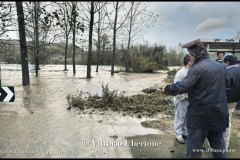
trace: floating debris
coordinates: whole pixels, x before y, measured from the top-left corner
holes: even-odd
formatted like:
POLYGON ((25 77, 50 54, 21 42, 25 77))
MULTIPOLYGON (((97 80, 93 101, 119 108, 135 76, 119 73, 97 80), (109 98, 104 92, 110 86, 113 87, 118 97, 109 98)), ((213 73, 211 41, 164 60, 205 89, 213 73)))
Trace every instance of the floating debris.
POLYGON ((114 136, 109 136, 110 138, 117 139, 119 137, 116 135, 112 135, 114 136))
POLYGON ((171 148, 170 147, 169 152, 174 152, 174 150, 175 149, 171 148))

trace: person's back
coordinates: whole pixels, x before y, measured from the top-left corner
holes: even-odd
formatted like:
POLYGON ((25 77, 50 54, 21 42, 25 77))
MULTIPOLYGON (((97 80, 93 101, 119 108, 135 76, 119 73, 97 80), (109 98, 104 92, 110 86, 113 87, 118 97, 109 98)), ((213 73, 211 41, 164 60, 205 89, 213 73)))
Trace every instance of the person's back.
MULTIPOLYGON (((231 92, 232 92, 230 97, 232 98, 228 100, 231 101, 235 101, 240 99, 240 67, 231 67, 233 68, 229 68, 228 71, 228 76, 234 77, 234 81, 233 79, 230 83, 231 83, 231 92)), ((228 94, 228 89, 227 92, 228 94)))
POLYGON ((211 59, 205 59, 196 64, 191 68, 190 68, 189 72, 192 72, 193 77, 189 77, 192 78, 197 78, 198 84, 192 87, 195 87, 189 92, 190 96, 197 94, 199 96, 195 97, 193 96, 194 100, 196 100, 200 102, 213 102, 221 100, 226 100, 226 93, 225 88, 219 86, 225 86, 225 79, 226 71, 223 65, 220 64, 210 60, 211 59), (223 93, 221 94, 218 93, 223 93))
POLYGON ((237 57, 234 55, 226 55, 224 58, 224 65, 226 68, 227 73, 226 78, 226 83, 227 97, 229 112, 229 126, 226 130, 223 135, 225 141, 226 147, 227 149, 229 146, 231 131, 231 118, 234 111, 236 107, 237 102, 240 100, 240 78, 240 68, 238 64, 237 63, 237 57))
POLYGON ((224 140, 222 135, 228 126, 229 119, 228 114, 226 91, 226 87, 225 82, 226 71, 225 67, 221 64, 217 62, 210 60, 205 46, 201 42, 192 45, 187 49, 191 56, 195 57, 195 64, 189 69, 187 77, 184 78, 183 81, 168 85, 164 89, 164 93, 174 95, 181 93, 188 93, 189 99, 189 105, 187 115, 187 128, 188 132, 187 145, 187 156, 190 158, 198 158, 201 156, 201 152, 193 151, 197 149, 201 150, 203 145, 204 140, 207 138, 209 142, 211 147, 220 151, 221 152, 212 152, 214 158, 226 158, 226 152, 224 152, 226 149, 224 140))
POLYGON ((223 114, 219 114, 219 112, 223 113, 227 112, 227 107, 222 107, 227 104, 225 85, 225 76, 226 72, 224 66, 209 59, 204 59, 196 64, 191 68, 190 67, 189 74, 193 76, 188 78, 192 79, 196 79, 193 81, 198 81, 196 85, 192 86, 189 92, 189 100, 190 104, 188 108, 189 112, 187 117, 189 121, 188 122, 188 127, 199 128, 204 128, 213 129, 219 130, 219 129, 223 131, 225 127, 221 124, 216 121, 221 121, 223 124, 222 118, 223 114))
POLYGON ((228 102, 236 102, 240 100, 240 68, 238 64, 234 64, 236 65, 231 65, 227 67, 227 73, 226 82, 227 92, 228 102))

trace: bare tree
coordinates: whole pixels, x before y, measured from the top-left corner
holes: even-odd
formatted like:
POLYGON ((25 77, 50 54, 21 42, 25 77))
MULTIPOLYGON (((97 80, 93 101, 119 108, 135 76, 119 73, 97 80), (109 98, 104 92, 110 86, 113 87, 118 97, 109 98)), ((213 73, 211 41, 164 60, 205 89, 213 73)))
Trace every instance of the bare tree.
POLYGON ((111 71, 111 75, 114 75, 114 71, 115 59, 116 45, 116 39, 117 25, 118 10, 119 9, 118 6, 119 2, 117 0, 116 4, 115 13, 114 25, 113 30, 113 51, 112 60, 111 71))
POLYGON ((92 35, 93 31, 94 15, 94 1, 91 1, 91 4, 90 17, 89 33, 89 46, 88 53, 89 51, 88 55, 87 68, 87 77, 88 79, 91 78, 91 64, 92 48, 92 35))
POLYGON ((23 10, 22 1, 16 1, 16 4, 18 19, 19 32, 20 42, 21 55, 22 65, 22 85, 25 86, 30 84, 29 74, 28 63, 27 57, 28 59, 27 52, 26 40, 25 29, 25 23, 23 10))
POLYGON ((128 35, 127 42, 127 49, 124 56, 125 69, 127 73, 129 70, 129 54, 130 44, 133 42, 137 35, 139 35, 144 31, 145 31, 151 27, 149 26, 152 26, 155 21, 156 23, 156 17, 157 19, 158 15, 153 15, 153 13, 147 12, 146 9, 150 3, 151 2, 136 2, 132 1, 134 2, 130 2, 130 14, 127 22, 127 31, 128 35))
POLYGON ((83 18, 83 15, 82 18, 85 19, 87 19, 87 20, 89 23, 89 44, 88 49, 87 66, 87 78, 91 78, 91 71, 92 55, 92 48, 93 42, 92 44, 93 34, 94 18, 94 14, 100 10, 102 9, 102 8, 106 3, 106 2, 101 5, 98 7, 97 7, 100 2, 96 2, 92 1, 90 3, 90 9, 91 10, 87 9, 83 4, 82 7, 84 10, 82 13, 86 13, 84 11, 88 11, 90 14, 90 18, 89 20, 87 15, 86 14, 84 18, 83 18))
POLYGON ((73 40, 72 38, 73 42, 73 55, 72 59, 73 63, 73 74, 75 75, 76 74, 75 61, 75 51, 76 53, 75 48, 75 39, 76 31, 75 33, 76 27, 76 15, 77 17, 76 12, 76 2, 72 2, 72 13, 73 19, 72 17, 73 23, 72 24, 73 28, 72 26, 73 30, 73 40))
MULTIPOLYGON (((0 26, 0 36, 2 36, 9 32, 14 31, 18 31, 18 29, 14 26, 17 26, 16 21, 17 21, 14 17, 15 13, 16 15, 15 9, 13 12, 13 7, 14 3, 12 2, 1 1, 0 4, 0 17, 1 21, 0 26)), ((6 36, 10 38, 7 34, 6 36)))
MULTIPOLYGON (((101 20, 100 20, 102 15, 101 12, 101 10, 99 10, 98 13, 98 18, 99 20, 97 30, 98 36, 97 51, 97 61, 96 72, 98 72, 99 58, 100 53, 101 55, 101 50, 100 46, 101 42, 100 43, 101 37, 100 39, 101 35, 101 31, 100 33, 101 27, 101 20)), ((100 3, 99 4, 100 6, 100 3)))
POLYGON ((97 40, 96 44, 97 48, 97 57, 96 72, 98 72, 99 62, 99 57, 102 53, 101 52, 101 43, 102 43, 101 41, 103 37, 103 30, 104 32, 107 28, 108 30, 108 24, 106 27, 105 23, 107 10, 106 9, 106 4, 108 3, 104 2, 99 2, 97 6, 98 8, 97 14, 98 14, 97 28, 97 40))
POLYGON ((123 19, 120 19, 120 21, 118 21, 118 13, 121 8, 125 9, 124 6, 125 2, 119 4, 119 1, 115 2, 114 1, 115 5, 114 7, 115 13, 114 21, 112 21, 109 15, 110 14, 107 14, 108 16, 109 21, 112 29, 113 29, 113 51, 112 58, 111 71, 111 75, 114 75, 114 67, 115 63, 116 47, 116 38, 117 32, 122 26, 123 28, 123 26, 126 21, 128 16, 129 16, 130 10, 126 11, 126 15, 123 16, 123 19))
POLYGON ((60 36, 57 34, 49 34, 49 33, 51 29, 53 30, 54 25, 52 20, 55 15, 53 11, 52 16, 45 8, 50 7, 48 6, 52 7, 52 3, 41 3, 43 4, 42 6, 40 2, 28 2, 30 3, 25 3, 27 9, 26 10, 27 13, 26 18, 27 23, 26 28, 26 33, 27 37, 31 40, 28 44, 29 50, 30 50, 30 54, 35 64, 35 70, 36 76, 38 76, 39 64, 43 61, 46 56, 47 58, 45 51, 46 46, 51 44, 60 36))
POLYGON ((70 34, 72 30, 72 20, 71 22, 72 16, 72 12, 68 12, 72 10, 72 2, 57 2, 58 5, 60 9, 55 11, 55 16, 57 23, 56 23, 64 32, 65 42, 65 46, 64 63, 64 71, 67 71, 67 64, 68 46, 68 42, 70 35, 70 34))
POLYGON ((65 69, 63 70, 67 70, 67 63, 68 45, 68 41, 70 37, 70 33, 72 32, 73 54, 72 60, 73 66, 73 74, 76 74, 75 60, 76 52, 76 45, 77 39, 81 39, 80 38, 76 38, 76 34, 77 35, 84 32, 84 27, 85 27, 82 21, 80 19, 79 21, 80 15, 79 11, 78 13, 79 8, 77 4, 81 4, 83 2, 79 3, 75 2, 57 2, 57 3, 59 7, 53 13, 55 14, 55 18, 54 19, 56 22, 56 26, 62 30, 64 30, 65 36, 65 69), (71 12, 68 11, 70 10, 71 12))
POLYGON ((34 23, 35 23, 34 27, 35 25, 34 30, 34 53, 36 53, 35 56, 36 54, 34 61, 35 59, 35 68, 36 76, 38 76, 39 64, 39 48, 40 50, 39 45, 39 31, 38 27, 39 15, 40 6, 38 2, 34 2, 34 23))

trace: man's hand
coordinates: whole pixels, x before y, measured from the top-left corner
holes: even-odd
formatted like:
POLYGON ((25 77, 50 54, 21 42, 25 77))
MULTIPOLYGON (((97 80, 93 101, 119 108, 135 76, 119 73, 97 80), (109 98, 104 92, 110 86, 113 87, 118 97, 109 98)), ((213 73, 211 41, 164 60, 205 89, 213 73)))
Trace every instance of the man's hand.
POLYGON ((165 94, 170 95, 170 92, 168 90, 169 85, 165 86, 163 89, 162 87, 162 92, 165 94))
POLYGON ((171 84, 168 85, 164 87, 166 88, 162 89, 164 90, 163 93, 169 95, 176 96, 178 93, 173 90, 171 84))

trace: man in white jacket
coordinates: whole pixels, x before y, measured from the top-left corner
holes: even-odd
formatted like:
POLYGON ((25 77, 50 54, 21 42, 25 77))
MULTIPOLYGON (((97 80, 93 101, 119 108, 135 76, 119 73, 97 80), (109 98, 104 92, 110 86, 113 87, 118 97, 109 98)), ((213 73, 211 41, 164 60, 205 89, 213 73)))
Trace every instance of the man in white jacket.
MULTIPOLYGON (((186 119, 186 114, 189 103, 188 98, 188 94, 186 93, 182 93, 184 94, 179 94, 173 97, 173 101, 175 108, 174 126, 174 130, 176 138, 179 143, 184 144, 185 142, 184 138, 186 138, 188 134, 187 132, 186 119)), ((194 61, 194 59, 191 59, 190 55, 188 54, 184 56, 183 63, 183 67, 179 70, 177 72, 174 79, 174 83, 176 83, 178 81, 182 81, 187 75, 189 69, 192 65, 194 61)))

